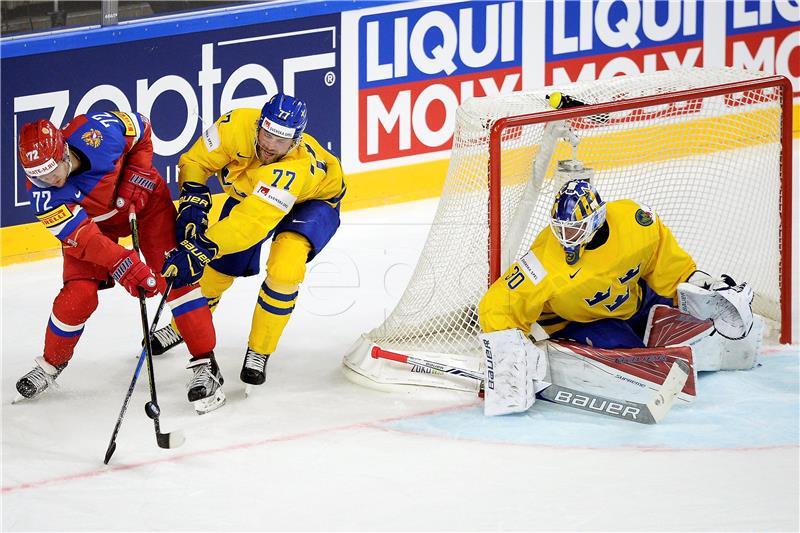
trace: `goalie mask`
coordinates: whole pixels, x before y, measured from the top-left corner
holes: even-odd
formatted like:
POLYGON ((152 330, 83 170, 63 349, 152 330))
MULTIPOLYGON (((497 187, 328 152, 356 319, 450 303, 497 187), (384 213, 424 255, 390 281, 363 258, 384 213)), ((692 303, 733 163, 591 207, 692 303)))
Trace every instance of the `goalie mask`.
POLYGON ((563 185, 557 194, 551 211, 550 228, 566 252, 566 262, 571 265, 578 261, 583 246, 589 242, 605 221, 606 209, 605 204, 594 187, 588 181, 579 179, 570 181, 563 185))

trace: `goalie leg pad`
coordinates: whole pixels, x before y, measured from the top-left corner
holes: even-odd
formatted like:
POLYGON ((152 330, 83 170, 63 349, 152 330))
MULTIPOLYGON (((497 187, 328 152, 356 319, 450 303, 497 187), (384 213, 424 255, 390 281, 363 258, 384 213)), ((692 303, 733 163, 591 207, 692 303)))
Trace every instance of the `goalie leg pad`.
POLYGON ((689 345, 711 334, 714 329, 713 322, 709 320, 701 320, 670 306, 664 305, 655 305, 650 310, 648 321, 644 336, 645 346, 650 347, 657 347, 677 345, 689 345))
POLYGON ((681 359, 689 366, 689 376, 677 399, 690 403, 696 396, 696 382, 693 369, 693 348, 688 346, 635 349, 601 349, 572 342, 556 341, 548 341, 546 345, 549 370, 546 381, 563 387, 604 397, 646 403, 664 382, 674 362, 681 359))
POLYGON ((485 364, 485 392, 484 413, 487 417, 525 411, 533 405, 536 393, 548 385, 542 382, 547 373, 547 358, 546 353, 516 328, 478 335, 484 348, 485 364))
POLYGON ((695 359, 696 371, 735 370, 747 370, 753 368, 757 361, 757 355, 762 342, 764 322, 760 316, 754 314, 754 321, 749 334, 745 338, 733 340, 716 334, 699 339, 691 345, 695 359))

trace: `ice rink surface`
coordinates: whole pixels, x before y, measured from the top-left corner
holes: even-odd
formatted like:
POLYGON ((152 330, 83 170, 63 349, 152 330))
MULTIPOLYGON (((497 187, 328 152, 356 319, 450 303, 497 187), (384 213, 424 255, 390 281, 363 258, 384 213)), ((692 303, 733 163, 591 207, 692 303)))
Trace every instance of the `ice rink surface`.
MULTIPOLYGON (((223 298, 214 320, 218 331, 217 357, 226 380, 227 405, 212 413, 198 417, 185 398, 187 350, 182 346, 155 360, 163 432, 183 429, 188 441, 176 450, 160 450, 142 406, 149 399, 146 374, 142 373, 109 466, 101 462, 136 362, 141 333, 137 302, 119 288, 101 292, 99 309, 89 322, 75 356, 59 379, 60 388, 30 402, 12 405, 15 381, 30 369, 40 351, 52 300, 60 287, 60 258, 2 268, 2 530, 7 531, 56 530, 60 531, 415 530, 678 530, 797 531, 800 527, 800 352, 797 347, 765 346, 760 366, 752 371, 702 374, 696 403, 676 406, 659 426, 645 426, 584 413, 539 401, 525 414, 489 419, 482 416, 480 400, 468 394, 381 392, 352 384, 341 373, 342 356, 361 333, 380 324, 401 294, 426 237, 436 204, 435 200, 343 213, 343 226, 323 254, 311 264, 295 313, 268 368, 268 382, 245 400, 239 375, 260 276, 238 280, 223 298)), ((151 317, 158 302, 149 300, 151 317)))

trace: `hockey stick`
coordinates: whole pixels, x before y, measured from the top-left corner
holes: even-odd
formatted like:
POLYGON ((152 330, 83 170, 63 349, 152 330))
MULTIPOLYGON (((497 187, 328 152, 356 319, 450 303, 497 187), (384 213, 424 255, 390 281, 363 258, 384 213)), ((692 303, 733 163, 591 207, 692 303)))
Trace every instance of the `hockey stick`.
MULTIPOLYGON (((643 424, 655 424, 664 418, 688 379, 689 367, 683 360, 675 360, 664 382, 650 401, 646 403, 610 399, 552 384, 538 393, 541 398, 558 404, 643 424)), ((483 375, 472 371, 442 364, 429 360, 387 351, 375 346, 371 350, 372 357, 386 359, 408 364, 421 366, 430 369, 483 381, 483 375)))
MULTIPOLYGON (((144 338, 144 358, 147 363, 149 385, 151 400, 145 404, 145 411, 148 417, 153 420, 157 443, 160 448, 174 448, 183 444, 185 438, 181 431, 169 433, 161 433, 160 424, 160 410, 157 399, 152 358, 152 348, 148 325, 147 311, 144 290, 139 288, 139 295, 140 313, 144 338)), ((135 211, 131 205, 129 216, 133 248, 140 255, 140 250, 138 230, 138 224, 135 211)), ((115 435, 112 435, 112 439, 107 450, 104 463, 107 464, 116 447, 115 435)), ((134 385, 140 369, 142 358, 140 358, 132 385, 134 385)), ((123 410, 128 406, 124 405, 123 410)))
MULTIPOLYGON (((145 359, 146 349, 143 347, 138 358, 138 362, 125 397, 105 455, 104 464, 108 464, 109 461, 116 449, 116 439, 118 434, 136 383, 145 359)), ((168 283, 155 314, 152 324, 149 331, 150 337, 154 333, 172 287, 172 279, 168 283)), ((173 432, 174 435, 179 432, 173 432)))
MULTIPOLYGON (((181 432, 167 433, 160 433, 160 409, 158 405, 152 357, 151 339, 149 333, 147 312, 144 289, 139 288, 139 296, 140 312, 145 345, 145 351, 148 374, 148 379, 151 396, 151 401, 145 404, 145 413, 153 420, 158 447, 164 448, 174 448, 183 444, 185 438, 181 432)), ((131 205, 129 216, 134 250, 139 254, 140 252, 138 229, 138 224, 135 211, 131 205)))
POLYGON ((391 360, 402 363, 419 366, 446 373, 469 378, 480 381, 484 380, 483 374, 469 370, 446 365, 429 360, 388 351, 384 350, 377 346, 373 346, 371 353, 371 357, 391 360))

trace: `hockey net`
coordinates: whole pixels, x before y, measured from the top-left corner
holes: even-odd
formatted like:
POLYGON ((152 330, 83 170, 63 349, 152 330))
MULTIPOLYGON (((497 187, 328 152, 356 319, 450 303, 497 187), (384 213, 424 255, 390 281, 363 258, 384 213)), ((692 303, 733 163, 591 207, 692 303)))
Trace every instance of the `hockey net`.
POLYGON ((786 78, 733 69, 686 69, 586 82, 523 93, 471 99, 458 109, 448 174, 430 233, 404 294, 384 323, 361 337, 344 358, 345 372, 352 379, 371 386, 416 385, 474 391, 475 381, 371 357, 373 347, 409 355, 420 355, 456 366, 479 369, 481 359, 476 308, 487 287, 510 263, 528 250, 538 232, 545 228, 559 180, 558 161, 577 160, 594 171, 593 182, 606 202, 627 197, 654 208, 703 271, 718 275, 723 272, 750 283, 755 290, 754 311, 763 316, 782 342, 790 342, 791 231, 791 86, 786 78), (553 111, 545 97, 557 90, 588 105, 553 111))

